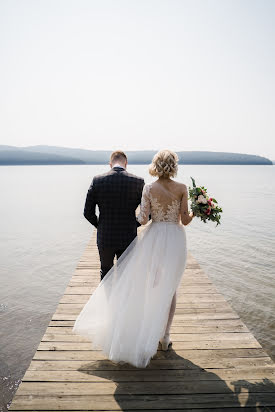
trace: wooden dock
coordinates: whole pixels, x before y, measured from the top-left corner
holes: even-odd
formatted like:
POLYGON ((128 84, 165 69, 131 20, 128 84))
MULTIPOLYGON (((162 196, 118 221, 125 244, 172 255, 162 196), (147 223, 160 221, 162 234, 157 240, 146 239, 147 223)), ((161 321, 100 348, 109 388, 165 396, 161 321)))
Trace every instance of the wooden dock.
POLYGON ((18 389, 9 409, 13 411, 137 411, 202 411, 206 412, 235 411, 275 411, 275 367, 273 362, 231 307, 217 290, 189 252, 187 266, 178 291, 177 307, 171 331, 173 343, 172 349, 166 352, 159 350, 145 370, 130 365, 118 366, 105 358, 100 352, 92 350, 89 341, 71 332, 75 319, 100 281, 99 262, 94 233, 61 299, 18 389))

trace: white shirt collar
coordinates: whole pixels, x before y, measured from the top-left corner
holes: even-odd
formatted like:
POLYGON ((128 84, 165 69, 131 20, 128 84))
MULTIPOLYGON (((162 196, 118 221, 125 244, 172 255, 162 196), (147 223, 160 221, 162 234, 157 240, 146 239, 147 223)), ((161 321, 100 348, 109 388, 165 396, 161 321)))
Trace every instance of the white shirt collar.
POLYGON ((126 169, 119 164, 114 164, 112 168, 118 167, 124 169, 124 170, 126 169))

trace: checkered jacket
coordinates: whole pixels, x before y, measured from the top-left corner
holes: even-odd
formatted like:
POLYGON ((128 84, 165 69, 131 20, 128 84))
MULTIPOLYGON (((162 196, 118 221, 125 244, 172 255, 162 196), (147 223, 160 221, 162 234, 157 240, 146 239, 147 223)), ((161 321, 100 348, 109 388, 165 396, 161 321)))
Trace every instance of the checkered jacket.
POLYGON ((137 235, 137 228, 139 224, 136 219, 135 211, 141 201, 144 179, 129 173, 124 169, 119 167, 115 167, 105 174, 95 176, 88 190, 84 210, 84 215, 87 220, 97 228, 97 243, 99 247, 107 247, 124 248, 128 246, 137 235), (99 218, 96 214, 96 205, 98 205, 99 211, 99 218))

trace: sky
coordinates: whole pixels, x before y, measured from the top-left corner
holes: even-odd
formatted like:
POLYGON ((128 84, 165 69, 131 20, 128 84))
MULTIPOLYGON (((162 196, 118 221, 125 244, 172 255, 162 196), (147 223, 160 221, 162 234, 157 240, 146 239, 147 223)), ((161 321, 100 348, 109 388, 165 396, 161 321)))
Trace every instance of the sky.
POLYGON ((275 46, 275 0, 46 0, 0 0, 0 144, 24 146, 41 144, 92 149, 123 150, 169 149, 174 150, 204 150, 249 153, 275 159, 275 46))

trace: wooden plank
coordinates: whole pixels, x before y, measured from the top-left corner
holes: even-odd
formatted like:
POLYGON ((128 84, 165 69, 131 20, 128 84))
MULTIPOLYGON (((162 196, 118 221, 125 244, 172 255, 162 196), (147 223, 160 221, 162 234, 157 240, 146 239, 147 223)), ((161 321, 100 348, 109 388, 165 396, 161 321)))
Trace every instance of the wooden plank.
POLYGON ((228 392, 221 394, 212 393, 206 394, 193 394, 183 395, 179 394, 173 395, 114 395, 84 395, 80 396, 70 395, 48 396, 38 395, 40 396, 20 395, 16 396, 9 410, 45 410, 45 406, 47 411, 52 410, 81 410, 86 409, 90 411, 95 409, 107 411, 108 409, 119 410, 131 409, 129 410, 144 409, 150 410, 170 409, 175 410, 180 409, 201 408, 205 406, 221 412, 222 408, 262 405, 269 406, 274 406, 274 394, 270 393, 250 393, 248 398, 247 393, 241 393, 237 396, 228 390, 228 392))
POLYGON ((275 376, 275 367, 271 366, 252 368, 248 368, 238 369, 234 368, 222 369, 200 369, 188 370, 184 369, 176 370, 148 370, 145 375, 142 370, 134 370, 130 371, 124 370, 112 370, 110 371, 94 369, 95 370, 84 369, 86 364, 80 365, 81 370, 60 370, 58 362, 56 362, 53 370, 41 370, 39 369, 33 370, 29 368, 24 375, 24 381, 44 382, 81 382, 85 381, 92 382, 107 382, 111 381, 120 382, 167 382, 204 381, 214 381, 222 379, 228 381, 250 379, 254 380, 261 379, 263 375, 274 382, 275 376))
MULTIPOLYGON (((212 286, 206 285, 202 286, 198 286, 194 285, 196 286, 186 286, 184 294, 191 294, 189 293, 195 294, 193 293, 207 294, 211 293, 216 294, 218 293, 216 289, 211 285, 212 286)), ((68 286, 65 290, 65 294, 90 294, 93 290, 91 286, 68 286)))
MULTIPOLYGON (((166 352, 159 350, 156 354, 154 358, 161 359, 176 359, 180 362, 180 358, 186 358, 194 361, 198 359, 208 357, 214 359, 240 358, 247 357, 269 357, 264 350, 260 348, 233 348, 228 349, 180 349, 175 352, 173 349, 166 352)), ((102 360, 107 359, 102 355, 101 351, 93 350, 74 350, 76 351, 68 350, 37 350, 32 359, 57 360, 88 360, 86 361, 95 360, 102 360)))
MULTIPOLYGON (((237 325, 235 324, 217 324, 215 325, 194 325, 188 326, 190 325, 176 326, 172 325, 170 331, 172 335, 178 334, 179 333, 192 334, 196 333, 203 337, 204 334, 222 333, 245 333, 249 332, 248 328, 242 324, 237 325)), ((72 332, 72 326, 47 326, 46 333, 66 334, 72 332)), ((74 335, 76 334, 71 333, 74 335)))
MULTIPOLYGON (((181 294, 177 293, 177 296, 179 301, 183 301, 183 303, 202 302, 212 302, 210 303, 226 302, 226 301, 221 295, 217 294, 203 294, 197 293, 185 295, 182 292, 181 294)), ((81 294, 83 295, 75 294, 64 294, 60 301, 60 303, 86 303, 90 296, 90 294, 81 294)))
MULTIPOLYGON (((213 341, 209 340, 203 341, 173 341, 173 350, 190 349, 205 349, 224 349, 247 348, 261 348, 261 346, 255 338, 251 338, 248 340, 242 340, 241 338, 238 340, 221 340, 213 341)), ((91 342, 67 342, 61 341, 49 342, 41 341, 38 347, 38 351, 87 351, 91 350, 91 342)))
MULTIPOLYGON (((148 370, 166 371, 187 370, 214 369, 218 368, 219 370, 232 369, 240 370, 250 368, 251 370, 274 366, 273 361, 268 356, 256 357, 249 356, 251 357, 222 358, 210 357, 203 357, 190 360, 191 359, 153 359, 148 366, 144 375, 145 377, 148 370)), ((116 370, 123 371, 128 370, 132 371, 137 369, 128 364, 118 365, 106 359, 98 360, 93 359, 89 360, 85 359, 81 360, 41 360, 33 359, 28 370, 78 370, 79 368, 85 370, 109 370, 116 370)))
MULTIPOLYGON (((195 310, 202 311, 211 311, 228 312, 231 310, 230 305, 226 302, 214 302, 216 301, 209 302, 193 301, 186 303, 188 302, 183 302, 179 300, 177 303, 177 309, 185 310, 188 313, 195 310)), ((77 303, 73 302, 71 303, 60 303, 57 305, 57 309, 67 311, 65 310, 71 309, 82 310, 84 301, 83 303, 77 303)))
MULTIPOLYGON (((228 304, 220 302, 197 302, 183 303, 179 302, 177 305, 177 309, 181 309, 185 313, 192 313, 193 311, 204 312, 228 312, 230 307, 228 304)), ((59 313, 65 313, 68 311, 72 312, 75 311, 81 311, 83 307, 83 303, 62 303, 57 306, 56 312, 59 311, 59 313)))
MULTIPOLYGON (((115 381, 106 380, 105 382, 61 382, 57 381, 53 382, 25 381, 20 384, 17 395, 22 396, 27 395, 38 396, 42 394, 45 396, 64 396, 77 395, 81 396, 86 394, 93 395, 113 395, 117 393, 121 395, 126 395, 130 394, 139 395, 169 395, 178 394, 182 395, 187 394, 209 394, 207 393, 223 394, 225 391, 234 393, 234 384, 229 381, 218 379, 216 380, 198 380, 179 382, 160 382, 137 382, 119 382, 119 387, 115 381)), ((274 393, 274 384, 275 380, 271 378, 265 385, 259 385, 259 380, 250 379, 247 385, 248 389, 252 388, 253 393, 264 392, 274 393)))
POLYGON ((68 284, 16 393, 9 410, 50 411, 116 411, 120 410, 165 411, 228 412, 251 411, 262 406, 266 412, 275 409, 275 368, 274 363, 226 300, 218 291, 192 255, 188 252, 187 266, 177 293, 177 307, 171 330, 172 347, 166 352, 158 350, 146 368, 137 368, 126 363, 119 364, 109 361, 101 351, 92 349, 89 340, 71 332, 76 318, 100 281, 98 253, 94 234, 84 252, 71 279, 68 284))
MULTIPOLYGON (((211 326, 212 327, 232 327, 232 328, 243 325, 243 322, 239 319, 204 319, 203 322, 199 319, 179 319, 175 316, 171 330, 171 331, 175 328, 191 326, 197 326, 202 328, 211 326)), ((51 320, 49 324, 51 326, 73 326, 75 322, 74 320, 67 320, 62 319, 58 320, 51 320)))
MULTIPOLYGON (((203 408, 199 407, 199 409, 197 408, 191 408, 185 409, 179 408, 171 410, 172 409, 143 409, 142 408, 142 412, 149 412, 153 411, 162 412, 176 412, 174 411, 181 412, 212 412, 214 411, 221 412, 216 409, 203 408)), ((231 407, 225 409, 225 412, 273 412, 273 409, 263 406, 264 407, 257 407, 256 411, 254 407, 236 407, 231 408, 231 407)), ((119 409, 104 409, 104 412, 114 412, 118 410, 119 409)), ((123 412, 132 412, 136 409, 127 409, 123 408, 123 412)), ((92 411, 95 412, 100 412, 103 410, 95 409, 93 407, 92 411)), ((81 412, 91 412, 91 410, 92 409, 86 410, 81 409, 81 412)), ((66 412, 73 412, 73 410, 70 410, 66 409, 66 412)), ((64 409, 62 410, 59 409, 58 412, 65 412, 64 409)), ((24 409, 26 410, 30 410, 29 407, 28 409, 24 409)), ((17 411, 20 412, 20 410, 17 411)), ((40 409, 35 409, 38 410, 40 409)))
MULTIPOLYGON (((214 320, 215 319, 223 320, 228 319, 238 319, 239 317, 238 315, 231 312, 218 312, 211 313, 207 312, 203 313, 184 313, 179 309, 178 309, 176 315, 175 313, 174 322, 175 324, 181 322, 181 321, 192 320, 200 320, 201 322, 208 319, 214 320)), ((52 317, 53 320, 70 320, 75 321, 78 315, 76 314, 70 314, 55 312, 55 313, 52 317)))
MULTIPOLYGON (((170 335, 172 342, 182 342, 214 341, 227 341, 232 340, 239 341, 240 339, 243 341, 255 341, 254 336, 249 332, 245 332, 240 338, 239 333, 232 333, 214 332, 210 334, 208 333, 171 333, 170 335)), ((89 342, 89 339, 76 334, 71 332, 63 333, 52 333, 48 332, 43 335, 41 342, 89 342)))

